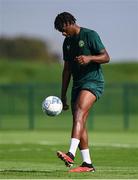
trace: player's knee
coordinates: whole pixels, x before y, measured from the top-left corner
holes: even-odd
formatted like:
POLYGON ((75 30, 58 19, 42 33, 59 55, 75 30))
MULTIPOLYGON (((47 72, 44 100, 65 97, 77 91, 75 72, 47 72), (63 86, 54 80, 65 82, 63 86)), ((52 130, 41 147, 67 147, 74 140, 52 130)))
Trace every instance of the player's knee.
POLYGON ((75 109, 75 113, 84 114, 86 112, 86 108, 84 107, 80 104, 76 104, 75 109))

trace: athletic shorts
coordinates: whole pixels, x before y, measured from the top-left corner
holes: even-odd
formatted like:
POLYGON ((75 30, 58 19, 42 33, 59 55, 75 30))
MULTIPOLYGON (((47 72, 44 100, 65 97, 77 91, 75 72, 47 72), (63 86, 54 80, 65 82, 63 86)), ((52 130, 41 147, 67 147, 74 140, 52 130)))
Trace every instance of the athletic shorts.
POLYGON ((87 90, 89 91, 96 96, 96 100, 97 100, 102 96, 104 89, 104 83, 100 82, 88 82, 84 83, 80 86, 74 86, 72 87, 71 96, 71 103, 74 104, 78 96, 80 91, 83 90, 87 90))

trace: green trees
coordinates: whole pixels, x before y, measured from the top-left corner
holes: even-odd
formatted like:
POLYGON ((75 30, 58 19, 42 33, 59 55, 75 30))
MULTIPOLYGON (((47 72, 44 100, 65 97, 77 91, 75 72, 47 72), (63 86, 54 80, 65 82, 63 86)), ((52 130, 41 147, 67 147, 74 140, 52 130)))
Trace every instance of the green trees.
POLYGON ((24 37, 6 38, 8 37, 0 37, 0 58, 16 59, 25 60, 41 60, 50 62, 51 61, 57 61, 54 57, 54 55, 49 53, 47 45, 45 41, 36 38, 24 37))

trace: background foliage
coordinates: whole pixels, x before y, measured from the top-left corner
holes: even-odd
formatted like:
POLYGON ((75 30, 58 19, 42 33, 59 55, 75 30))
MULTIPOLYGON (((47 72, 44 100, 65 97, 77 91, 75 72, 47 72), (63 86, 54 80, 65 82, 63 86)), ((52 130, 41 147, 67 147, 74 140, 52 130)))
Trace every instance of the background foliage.
POLYGON ((49 62, 49 58, 51 62, 52 61, 58 60, 54 58, 55 55, 49 52, 48 45, 47 45, 48 43, 38 38, 30 37, 26 37, 22 36, 20 37, 15 37, 11 38, 7 37, 0 37, 0 57, 5 58, 7 58, 12 61, 16 59, 16 60, 29 61, 27 60, 40 61, 44 61, 49 62))

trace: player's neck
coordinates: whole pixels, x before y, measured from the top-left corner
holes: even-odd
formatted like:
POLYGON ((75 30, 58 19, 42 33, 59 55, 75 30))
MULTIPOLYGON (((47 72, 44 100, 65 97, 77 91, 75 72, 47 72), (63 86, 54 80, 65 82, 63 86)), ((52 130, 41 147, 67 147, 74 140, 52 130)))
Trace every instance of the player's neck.
POLYGON ((80 26, 79 26, 76 24, 75 23, 74 30, 74 31, 76 35, 80 33, 80 26))

